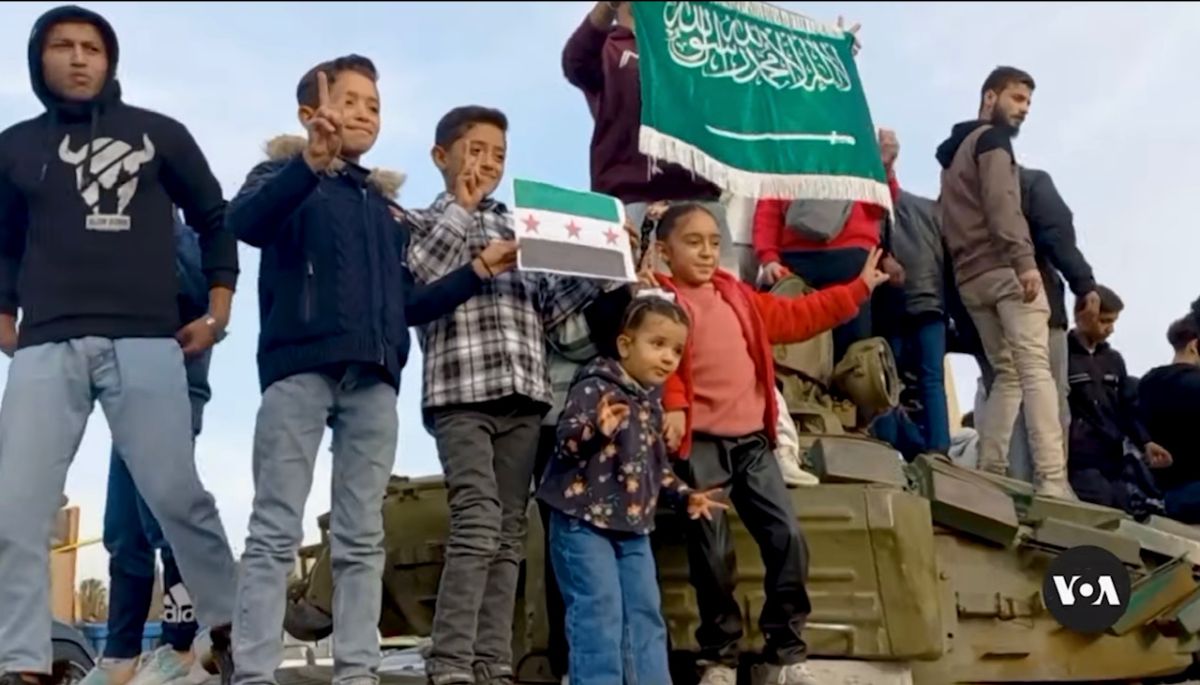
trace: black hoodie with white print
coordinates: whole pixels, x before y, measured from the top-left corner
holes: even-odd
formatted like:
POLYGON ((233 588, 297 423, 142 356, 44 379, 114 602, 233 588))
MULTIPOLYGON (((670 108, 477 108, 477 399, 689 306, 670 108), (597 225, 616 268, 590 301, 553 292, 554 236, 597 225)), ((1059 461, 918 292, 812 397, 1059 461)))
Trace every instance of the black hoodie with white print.
POLYGON ((178 205, 199 236, 202 266, 209 286, 235 287, 238 271, 236 239, 224 227, 225 202, 220 187, 197 144, 185 127, 167 116, 123 104, 116 75, 118 43, 112 27, 100 14, 69 5, 47 12, 36 22, 29 43, 29 66, 33 90, 47 109, 41 116, 16 124, 0 134, 0 314, 21 314, 19 348, 87 336, 112 337, 172 337, 182 324, 176 299, 180 288, 175 268, 174 205, 178 205), (66 101, 49 90, 42 73, 42 51, 50 27, 66 21, 89 23, 100 31, 110 60, 105 85, 97 97, 87 102, 66 101))

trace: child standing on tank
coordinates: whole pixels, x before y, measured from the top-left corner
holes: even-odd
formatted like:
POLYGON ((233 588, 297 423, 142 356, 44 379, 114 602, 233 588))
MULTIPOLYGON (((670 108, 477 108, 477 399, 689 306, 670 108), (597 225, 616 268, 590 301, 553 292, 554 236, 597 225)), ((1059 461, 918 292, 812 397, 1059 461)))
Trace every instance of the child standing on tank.
MULTIPOLYGON (((858 279, 792 299, 759 292, 719 268, 721 245, 717 221, 705 207, 695 204, 675 205, 662 216, 656 231, 658 253, 671 275, 654 274, 660 285, 677 297, 692 324, 678 369, 663 385, 667 445, 680 453, 675 472, 689 485, 704 489, 726 487, 742 522, 758 544, 764 568, 765 602, 759 622, 766 641, 765 660, 777 685, 816 685, 815 675, 806 667, 807 647, 800 634, 811 608, 807 588, 807 549, 773 451, 780 408, 776 402, 772 346, 803 341, 853 319, 874 288, 889 278, 879 267, 880 251, 872 250, 858 279)), ((703 670, 702 685, 735 685, 742 631, 742 607, 734 598, 733 549, 726 516, 687 521, 691 580, 699 602, 700 624, 696 634, 703 670)))
POLYGON ((549 555, 565 602, 570 682, 574 685, 607 685, 620 682, 669 683, 667 640, 650 540, 659 493, 672 503, 685 507, 692 518, 711 517, 710 510, 727 508, 704 493, 693 491, 673 474, 663 436, 663 412, 659 399, 661 386, 678 367, 687 341, 689 322, 685 311, 670 298, 650 293, 635 298, 625 312, 616 343, 618 360, 600 356, 582 368, 576 376, 557 426, 557 451, 548 466, 537 496, 551 507, 549 555))

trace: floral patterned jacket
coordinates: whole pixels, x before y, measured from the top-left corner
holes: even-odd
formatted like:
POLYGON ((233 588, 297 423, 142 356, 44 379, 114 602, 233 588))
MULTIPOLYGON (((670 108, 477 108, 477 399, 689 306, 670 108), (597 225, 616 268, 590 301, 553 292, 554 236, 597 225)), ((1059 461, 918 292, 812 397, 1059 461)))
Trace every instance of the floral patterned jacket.
POLYGON ((598 528, 647 535, 653 530, 659 493, 663 493, 678 506, 686 506, 689 489, 672 471, 662 434, 663 414, 658 390, 648 390, 632 379, 616 360, 600 357, 591 362, 577 373, 558 423, 556 455, 547 466, 538 493, 539 499, 569 516, 581 519, 598 528), (602 399, 630 406, 628 415, 610 439, 599 430, 599 409, 602 399))

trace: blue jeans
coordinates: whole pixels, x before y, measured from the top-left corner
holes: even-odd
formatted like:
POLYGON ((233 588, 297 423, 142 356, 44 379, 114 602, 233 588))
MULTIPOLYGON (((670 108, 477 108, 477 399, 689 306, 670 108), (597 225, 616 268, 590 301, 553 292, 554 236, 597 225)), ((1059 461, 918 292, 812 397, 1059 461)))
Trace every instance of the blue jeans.
POLYGON ((333 581, 333 684, 367 685, 378 682, 380 651, 377 631, 381 612, 385 558, 382 504, 395 460, 398 426, 397 389, 378 377, 369 366, 350 365, 338 379, 323 373, 300 373, 275 382, 266 389, 256 418, 253 453, 254 500, 237 585, 237 607, 233 629, 234 682, 238 685, 271 685, 284 656, 282 628, 286 610, 288 577, 303 539, 303 512, 313 485, 315 463, 326 428, 330 428, 333 465, 329 490, 331 498, 330 535, 333 581))
POLYGON ((648 536, 602 531, 581 520, 553 511, 550 524, 550 554, 566 608, 566 630, 569 647, 569 678, 572 685, 665 685, 671 683, 667 655, 667 633, 662 613, 654 558, 648 536))
MULTIPOLYGON (((151 603, 155 576, 155 550, 162 555, 164 590, 164 609, 162 625, 162 641, 177 651, 190 650, 198 629, 194 609, 171 550, 164 538, 161 528, 139 493, 124 461, 114 446, 111 457, 104 522, 104 545, 109 554, 110 602, 108 621, 108 635, 103 656, 112 659, 131 659, 141 654, 144 629, 151 603)), ((191 411, 193 436, 200 434, 204 407, 211 396, 208 375, 211 354, 211 350, 185 361, 191 411)))
POLYGON ((918 396, 923 409, 917 418, 922 431, 926 450, 946 454, 950 447, 949 419, 944 374, 944 360, 946 353, 946 323, 939 317, 917 318, 905 327, 904 333, 888 341, 901 368, 910 369, 916 375, 918 396))
POLYGON ((52 660, 48 532, 59 508, 67 475, 96 402, 102 404, 114 442, 138 489, 172 545, 181 572, 192 595, 198 623, 221 629, 232 622, 236 568, 213 497, 203 488, 195 468, 184 358, 174 337, 109 339, 89 337, 19 349, 10 364, 0 412, 0 608, 0 672, 50 674, 52 660))

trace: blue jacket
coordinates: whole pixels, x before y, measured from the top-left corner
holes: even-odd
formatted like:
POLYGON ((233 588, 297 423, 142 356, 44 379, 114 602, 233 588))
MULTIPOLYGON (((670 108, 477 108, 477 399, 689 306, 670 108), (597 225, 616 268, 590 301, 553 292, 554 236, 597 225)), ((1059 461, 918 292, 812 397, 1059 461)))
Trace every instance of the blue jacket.
POLYGON ((207 314, 209 303, 209 284, 202 268, 202 254, 197 233, 185 223, 177 210, 175 218, 176 269, 179 286, 178 300, 181 325, 185 325, 207 314))
POLYGON ((478 292, 482 283, 469 264, 426 286, 416 285, 404 259, 410 232, 391 215, 389 199, 372 184, 367 170, 347 162, 337 173, 315 175, 298 154, 258 164, 228 208, 226 222, 239 239, 262 250, 259 272, 260 333, 257 353, 261 388, 293 375, 347 363, 371 363, 384 369, 392 385, 397 387, 411 347, 408 326, 424 324, 448 313, 478 292))

